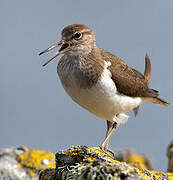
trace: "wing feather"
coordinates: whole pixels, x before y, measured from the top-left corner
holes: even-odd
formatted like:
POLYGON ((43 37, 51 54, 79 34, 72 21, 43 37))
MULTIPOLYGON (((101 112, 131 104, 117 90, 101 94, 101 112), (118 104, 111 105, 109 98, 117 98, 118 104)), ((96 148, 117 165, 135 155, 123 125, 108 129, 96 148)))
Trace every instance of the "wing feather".
POLYGON ((148 87, 148 83, 150 80, 150 72, 147 74, 149 74, 148 78, 145 78, 143 74, 136 70, 127 66, 127 64, 119 58, 108 52, 103 49, 100 49, 101 55, 103 59, 103 60, 112 62, 111 63, 111 66, 108 67, 112 75, 112 78, 115 83, 117 88, 119 92, 125 95, 133 97, 156 97, 158 96, 158 92, 155 90, 151 89, 148 87))

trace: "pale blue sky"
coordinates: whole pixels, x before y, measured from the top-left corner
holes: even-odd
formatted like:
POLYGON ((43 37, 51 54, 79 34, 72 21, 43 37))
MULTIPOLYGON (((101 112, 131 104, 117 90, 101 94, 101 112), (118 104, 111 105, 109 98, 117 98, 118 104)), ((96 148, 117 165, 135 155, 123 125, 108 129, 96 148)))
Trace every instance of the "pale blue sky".
MULTIPOLYGON (((82 23, 87 25, 95 31, 98 46, 99 46, 115 54, 123 59, 126 63, 142 72, 144 71, 144 57, 147 50, 151 59, 152 67, 152 76, 151 87, 160 91, 160 97, 172 102, 173 83, 172 79, 173 75, 172 71, 173 63, 173 1, 169 0, 165 1, 161 0, 147 0, 143 1, 135 0, 124 1, 120 0, 108 0, 110 1, 92 0, 83 1, 75 0, 62 1, 54 0, 50 1, 40 0, 32 0, 28 1, 18 0, 14 1, 6 0, 0 0, 0 7, 0 82, 1 86, 0 91, 0 148, 23 145, 38 149, 44 149, 54 153, 58 150, 68 148, 73 145, 78 145, 99 146, 104 137, 106 129, 106 122, 94 116, 73 102, 64 91, 56 73, 56 67, 60 56, 44 68, 42 68, 42 64, 51 56, 53 52, 39 58, 38 53, 61 39, 60 33, 63 27, 69 24, 76 23, 82 23)), ((152 160, 156 169, 166 170, 167 166, 166 149, 168 144, 173 138, 173 110, 172 106, 164 107, 147 103, 140 108, 139 115, 135 118, 133 114, 129 113, 130 117, 128 122, 120 127, 116 134, 112 136, 110 146, 112 149, 119 150, 127 148, 133 148, 139 153, 144 153, 152 160)))

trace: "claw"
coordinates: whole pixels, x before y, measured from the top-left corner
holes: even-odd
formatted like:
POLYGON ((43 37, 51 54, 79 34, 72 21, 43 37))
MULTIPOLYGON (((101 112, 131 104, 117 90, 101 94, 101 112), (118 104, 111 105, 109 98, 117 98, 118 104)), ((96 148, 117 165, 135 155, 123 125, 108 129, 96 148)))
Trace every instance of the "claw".
POLYGON ((109 156, 114 159, 115 155, 115 154, 112 150, 108 149, 106 149, 100 146, 99 149, 100 150, 104 153, 108 155, 109 156))

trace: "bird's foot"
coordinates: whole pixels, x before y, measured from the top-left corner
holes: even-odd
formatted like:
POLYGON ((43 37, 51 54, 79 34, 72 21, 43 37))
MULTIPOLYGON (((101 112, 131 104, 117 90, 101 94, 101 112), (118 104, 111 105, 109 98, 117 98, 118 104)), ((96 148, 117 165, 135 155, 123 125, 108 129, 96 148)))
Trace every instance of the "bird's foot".
POLYGON ((111 150, 107 148, 102 148, 104 147, 100 146, 99 149, 100 150, 104 153, 108 155, 109 156, 114 159, 115 155, 115 153, 111 150))

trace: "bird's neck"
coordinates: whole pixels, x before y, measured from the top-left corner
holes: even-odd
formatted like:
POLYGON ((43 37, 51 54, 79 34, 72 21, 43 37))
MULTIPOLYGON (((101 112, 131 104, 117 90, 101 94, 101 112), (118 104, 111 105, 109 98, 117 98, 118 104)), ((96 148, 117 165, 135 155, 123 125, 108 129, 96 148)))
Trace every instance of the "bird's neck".
POLYGON ((70 50, 71 51, 66 52, 67 57, 68 56, 72 56, 70 57, 75 56, 88 56, 88 54, 95 53, 95 52, 97 48, 98 47, 94 44, 96 43, 85 43, 87 44, 83 44, 77 45, 70 50))
POLYGON ((76 51, 75 53, 71 53, 67 55, 72 59, 74 59, 75 62, 74 63, 79 65, 82 69, 86 69, 87 68, 88 70, 89 66, 91 68, 97 68, 94 66, 100 66, 100 65, 104 66, 104 61, 103 63, 102 57, 100 51, 100 49, 96 46, 95 46, 91 48, 87 48, 83 51, 84 50, 76 51), (95 67, 92 67, 93 66, 95 67))

